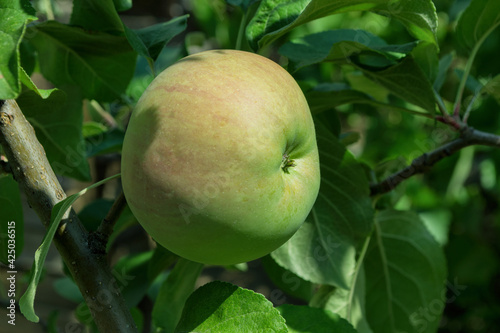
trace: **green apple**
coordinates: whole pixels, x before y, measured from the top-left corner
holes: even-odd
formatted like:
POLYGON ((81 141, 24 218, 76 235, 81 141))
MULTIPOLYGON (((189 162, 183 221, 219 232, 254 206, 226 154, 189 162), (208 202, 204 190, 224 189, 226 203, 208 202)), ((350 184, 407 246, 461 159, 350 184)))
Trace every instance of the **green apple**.
POLYGON ((232 264, 254 260, 278 248, 294 234, 307 217, 317 197, 320 183, 319 161, 314 125, 307 102, 300 88, 288 72, 271 60, 253 53, 231 50, 211 50, 185 57, 159 74, 140 98, 132 114, 124 140, 122 155, 122 177, 124 194, 132 211, 139 222, 155 241, 171 251, 190 260, 207 264, 232 264))

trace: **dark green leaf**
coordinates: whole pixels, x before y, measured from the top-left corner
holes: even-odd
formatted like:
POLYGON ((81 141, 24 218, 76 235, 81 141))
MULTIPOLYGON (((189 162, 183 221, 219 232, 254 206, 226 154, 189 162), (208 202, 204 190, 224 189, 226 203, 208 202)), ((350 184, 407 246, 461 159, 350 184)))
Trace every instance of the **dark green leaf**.
MULTIPOLYGON (((483 88, 483 84, 478 81, 474 76, 470 75, 469 75, 466 80, 465 86, 472 92, 476 93, 477 92, 481 91, 483 88)), ((462 80, 464 75, 464 71, 460 69, 456 68, 454 72, 459 79, 462 80)))
POLYGON ((72 177, 81 180, 90 180, 90 171, 88 163, 86 159, 86 154, 82 133, 82 114, 79 94, 66 90, 72 96, 67 99, 67 94, 61 90, 56 90, 51 92, 49 97, 42 99, 35 91, 29 90, 20 95, 17 101, 20 107, 28 120, 34 128, 38 139, 44 148, 49 161, 56 174, 72 177))
POLYGON ((91 232, 96 231, 108 212, 111 208, 113 204, 112 200, 100 198, 91 202, 82 209, 78 214, 79 219, 88 231, 91 232))
POLYGON ((350 279, 354 269, 356 249, 371 230, 373 219, 373 212, 369 195, 368 182, 361 166, 335 137, 323 126, 316 122, 318 146, 320 152, 321 174, 321 183, 319 195, 314 206, 305 223, 289 241, 271 254, 278 264, 306 280, 315 283, 335 285, 347 289, 351 283, 350 279))
POLYGON ((71 278, 67 277, 62 277, 53 282, 53 286, 56 293, 65 299, 77 303, 83 302, 84 299, 77 285, 71 278))
POLYGON ((86 98, 101 101, 111 101, 124 92, 133 75, 136 61, 136 54, 130 46, 126 38, 100 32, 88 32, 76 27, 72 27, 53 21, 49 21, 32 28, 35 35, 31 40, 37 49, 42 73, 45 77, 58 87, 66 85, 77 85, 82 91, 86 98))
POLYGON ((289 333, 307 333, 311 332, 318 333, 329 333, 333 332, 338 333, 355 333, 357 332, 348 321, 342 318, 337 314, 325 309, 314 308, 307 306, 300 306, 288 304, 277 307, 281 314, 285 318, 289 333))
POLYGON ((374 71, 365 68, 359 67, 364 73, 369 78, 388 89, 391 93, 404 100, 420 107, 430 113, 434 113, 435 109, 435 102, 433 89, 430 82, 412 57, 408 56, 396 65, 380 71, 374 71))
POLYGON ((12 175, 0 175, 0 182, 0 213, 0 261, 6 265, 8 270, 16 271, 16 267, 15 258, 18 258, 22 252, 24 245, 24 228, 23 211, 18 183, 13 179, 12 175))
POLYGON ((292 272, 285 269, 276 263, 270 255, 261 258, 262 265, 265 270, 267 275, 275 285, 283 291, 277 290, 277 292, 273 294, 273 292, 270 296, 278 299, 277 304, 281 300, 286 298, 283 292, 296 298, 306 301, 310 300, 314 291, 314 286, 312 283, 301 278, 292 272))
POLYGON ((210 333, 208 332, 227 333, 252 332, 267 332, 284 333, 288 332, 285 321, 271 303, 262 295, 246 289, 240 288, 229 283, 216 281, 206 284, 195 291, 187 300, 179 323, 175 330, 176 333, 187 332, 210 333))
POLYGON ((352 89, 346 85, 341 85, 335 86, 331 85, 327 90, 325 85, 321 90, 319 84, 317 87, 309 91, 305 94, 311 109, 311 113, 315 116, 325 111, 333 109, 338 106, 356 103, 363 103, 373 101, 373 98, 364 93, 352 89))
POLYGON ((446 79, 447 74, 453 60, 453 54, 449 53, 442 57, 439 61, 438 72, 435 79, 433 86, 435 91, 438 92, 440 91, 446 79))
POLYGON ((17 97, 21 91, 20 72, 20 60, 19 49, 27 24, 32 21, 37 19, 35 12, 28 0, 0 0, 0 93, 0 99, 13 99, 17 97))
POLYGON ((186 29, 188 15, 184 15, 173 19, 167 22, 160 23, 137 30, 130 29, 125 26, 125 34, 131 45, 136 52, 154 63, 166 44, 174 37, 186 29))
POLYGON ((500 1, 496 0, 472 0, 470 4, 462 14, 457 24, 456 32, 459 42, 470 50, 472 50, 477 44, 482 42, 494 29, 500 25, 500 1))
POLYGON ((254 50, 261 48, 296 27, 313 20, 330 15, 352 11, 372 11, 399 20, 411 34, 420 39, 436 44, 437 15, 432 1, 428 0, 417 1, 411 0, 398 0, 394 1, 384 0, 343 0, 339 1, 323 0, 296 0, 292 1, 282 0, 263 0, 260 5, 255 15, 247 27, 247 39, 254 50))
POLYGON ((227 3, 231 5, 241 7, 243 11, 245 11, 253 4, 259 1, 260 0, 226 0, 227 3))
POLYGON ((113 2, 117 11, 119 12, 128 10, 132 8, 132 0, 113 0, 113 2))
POLYGON ((411 53, 415 61, 419 66, 422 71, 425 75, 429 82, 435 82, 436 77, 438 73, 439 68, 438 49, 436 45, 431 43, 425 42, 421 42, 413 49, 411 53))
POLYGON ((73 10, 71 15, 70 24, 76 26, 83 28, 90 31, 99 31, 113 33, 123 32, 123 26, 120 18, 118 14, 113 0, 73 0, 73 10))
POLYGON ((95 135, 85 138, 86 145, 87 157, 91 157, 103 154, 114 153, 120 152, 123 143, 124 135, 124 131, 117 128, 115 128, 108 131, 95 135))
POLYGON ((122 257, 113 268, 114 275, 117 279, 117 285, 123 296, 127 305, 129 308, 137 306, 146 294, 149 286, 147 272, 147 268, 152 257, 154 251, 148 251, 122 257))
POLYGON ((374 233, 371 239, 364 261, 366 276, 366 305, 367 319, 374 333, 395 333, 403 331, 410 333, 432 333, 436 332, 446 300, 444 297, 446 273, 446 264, 443 250, 430 233, 415 213, 389 210, 377 213, 374 233))
POLYGON ((157 244, 152 257, 149 263, 148 268, 148 280, 152 283, 160 274, 163 271, 170 267, 178 258, 178 256, 174 254, 160 245, 157 244))
POLYGON ((164 282, 160 289, 153 308, 152 316, 155 326, 162 329, 167 332, 173 332, 181 316, 186 301, 195 288, 195 284, 204 266, 203 264, 193 262, 183 258, 180 258, 164 282))
POLYGON ((411 43, 400 45, 389 45, 382 39, 364 30, 340 29, 311 34, 291 41, 285 44, 278 51, 289 59, 289 65, 288 69, 292 72, 306 66, 325 61, 333 62, 339 64, 349 64, 354 61, 365 66, 370 66, 375 68, 391 66, 395 64, 415 47, 417 43, 411 43))

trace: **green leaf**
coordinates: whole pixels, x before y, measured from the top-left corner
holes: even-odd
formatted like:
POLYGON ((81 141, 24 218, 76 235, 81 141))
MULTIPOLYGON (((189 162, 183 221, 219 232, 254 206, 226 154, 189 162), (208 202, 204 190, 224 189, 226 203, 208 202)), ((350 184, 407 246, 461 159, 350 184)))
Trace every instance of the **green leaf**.
POLYGON ((0 182, 0 213, 0 261, 6 265, 8 270, 16 271, 15 259, 19 257, 22 252, 24 244, 24 229, 23 210, 18 183, 13 179, 12 175, 0 175, 0 182))
POLYGON ((120 152, 121 150, 125 134, 124 131, 118 128, 114 128, 96 135, 90 136, 85 138, 87 157, 91 157, 109 153, 120 152))
POLYGON ((28 0, 0 0, 0 96, 0 100, 13 99, 17 97, 21 91, 20 72, 20 57, 19 48, 26 29, 26 25, 30 22, 36 20, 35 12, 28 0))
POLYGON ((148 268, 148 280, 150 284, 159 276, 161 272, 165 270, 173 264, 179 257, 163 247, 161 245, 157 244, 152 257, 149 263, 148 268))
POLYGON ((338 64, 349 64, 354 61, 366 66, 379 67, 385 67, 396 64, 398 60, 402 58, 411 51, 417 45, 415 42, 401 45, 389 45, 382 39, 364 30, 342 29, 338 29, 311 34, 291 41, 284 44, 278 51, 289 59, 289 71, 293 72, 303 67, 326 61, 338 64))
POLYGON ((203 264, 193 262, 183 258, 180 258, 164 282, 160 289, 153 308, 152 316, 155 326, 162 329, 167 332, 173 332, 179 321, 186 301, 195 288, 196 282, 204 266, 203 264))
POLYGON ((128 10, 132 8, 132 0, 113 0, 113 2, 117 11, 119 12, 128 10))
POLYGON ((118 98, 126 89, 133 75, 136 61, 136 54, 130 46, 126 38, 100 32, 88 32, 80 28, 68 26, 54 21, 50 21, 32 27, 34 36, 31 41, 35 46, 39 54, 40 67, 43 75, 57 87, 68 85, 77 85, 82 91, 85 98, 92 99, 103 102, 118 98))
POLYGON ((354 284, 347 290, 324 285, 319 288, 315 294, 309 305, 315 307, 323 308, 337 314, 352 324, 359 332, 366 333, 372 333, 372 332, 366 320, 365 299, 366 295, 365 284, 365 278, 363 265, 359 265, 359 271, 357 275, 354 284))
POLYGON ((114 276, 117 277, 117 285, 124 298, 128 308, 131 308, 137 306, 139 302, 143 299, 147 292, 149 287, 147 272, 147 268, 153 255, 153 251, 147 251, 125 256, 120 259, 113 268, 114 276))
POLYGON ((436 33, 437 27, 437 15, 432 1, 428 0, 417 1, 411 0, 398 0, 394 1, 384 0, 342 0, 338 1, 324 0, 263 0, 247 28, 246 34, 249 42, 254 51, 272 42, 292 29, 303 24, 325 16, 353 11, 372 11, 399 20, 413 36, 419 39, 433 43, 437 45, 436 33))
MULTIPOLYGON (((273 283, 275 285, 280 289, 276 293, 272 292, 270 296, 278 299, 278 301, 286 299, 286 296, 283 295, 283 292, 291 296, 305 301, 309 301, 313 294, 315 286, 312 283, 301 278, 295 274, 283 268, 274 261, 270 255, 261 258, 261 263, 267 275, 273 283)), ((279 304, 276 300, 274 303, 279 304)))
POLYGON ((20 68, 20 79, 24 86, 28 89, 34 92, 39 96, 44 99, 45 99, 49 98, 52 93, 53 92, 57 90, 57 88, 51 89, 38 89, 34 83, 31 79, 29 75, 25 72, 23 68, 20 68))
POLYGON ((70 20, 70 25, 78 26, 90 31, 99 31, 113 33, 123 32, 123 27, 122 22, 118 14, 113 0, 73 0, 73 9, 70 20))
POLYGON ((367 103, 374 102, 372 97, 362 92, 352 89, 347 85, 318 85, 313 89, 305 93, 312 114, 315 116, 325 111, 334 109, 335 107, 347 104, 362 103, 367 103))
POLYGON ((253 4, 259 1, 260 0, 226 0, 227 3, 231 5, 241 7, 243 11, 245 11, 253 4))
POLYGON ((189 15, 185 15, 183 16, 177 17, 167 22, 160 23, 137 30, 130 29, 125 26, 125 34, 134 50, 140 55, 145 57, 151 65, 156 60, 166 44, 174 37, 186 29, 187 25, 187 19, 189 15))
POLYGON ((225 282, 216 281, 207 284, 196 290, 187 300, 179 323, 175 331, 176 333, 186 332, 209 333, 207 332, 227 333, 250 332, 269 332, 284 333, 288 332, 285 321, 271 303, 262 295, 246 289, 241 288, 225 282))
POLYGON ((355 333, 357 332, 350 323, 336 314, 328 310, 303 306, 287 304, 280 306, 277 308, 285 319, 288 327, 288 332, 293 333, 307 333, 311 332, 318 333, 329 333, 333 332, 338 333, 355 333))
POLYGON ((303 225, 289 241, 271 254, 278 264, 306 280, 314 283, 335 285, 347 289, 350 283, 350 277, 354 269, 356 249, 369 233, 373 222, 373 212, 369 195, 368 183, 362 167, 336 138, 316 121, 318 146, 320 154, 321 182, 319 194, 314 207, 303 225))
POLYGON ((119 174, 114 176, 109 177, 90 186, 77 193, 70 196, 59 202, 52 208, 51 217, 47 231, 43 239, 41 244, 35 252, 34 261, 31 270, 28 286, 25 292, 21 297, 19 301, 20 312, 30 321, 35 322, 39 322, 39 317, 35 314, 34 307, 34 299, 36 294, 36 290, 41 276, 46 257, 50 248, 52 241, 62 219, 66 217, 69 209, 77 199, 91 189, 101 185, 110 180, 119 177, 119 174))
POLYGON ((459 19, 457 24, 456 31, 457 38, 462 45, 471 50, 483 41, 494 29, 500 25, 500 2, 497 0, 472 0, 470 4, 462 14, 459 19))
POLYGON ((90 171, 86 155, 82 132, 82 114, 79 94, 67 89, 67 94, 62 90, 57 90, 51 91, 49 97, 42 99, 35 91, 29 90, 24 92, 18 97, 17 102, 28 120, 34 128, 38 139, 44 148, 48 159, 56 174, 71 177, 80 180, 88 181, 90 178, 90 171))
POLYGON ((500 103, 500 75, 497 75, 497 76, 488 81, 483 88, 482 92, 490 95, 496 100, 499 105, 500 103))
POLYGON ((450 231, 450 227, 452 220, 452 214, 450 210, 444 209, 435 209, 437 210, 428 211, 419 213, 419 216, 422 221, 434 238, 441 246, 445 246, 448 242, 448 236, 450 231))
POLYGON ((65 299, 74 302, 78 304, 85 301, 78 287, 74 281, 69 277, 65 276, 54 281, 53 286, 56 293, 65 299))
POLYGON ((420 107, 433 115, 435 108, 435 102, 433 89, 430 82, 415 61, 412 56, 408 56, 396 65, 380 71, 374 71, 358 66, 364 73, 368 77, 376 83, 382 85, 395 95, 400 98, 415 105, 420 107))
POLYGON ((445 280, 447 275, 445 257, 442 249, 415 213, 391 210, 377 213, 374 233, 371 238, 364 262, 366 275, 366 305, 367 319, 374 333, 395 333, 404 331, 410 333, 433 333, 437 331, 443 309, 446 303, 444 298, 445 286, 445 280))
POLYGON ((433 85, 434 91, 439 92, 440 91, 446 79, 448 71, 452 63, 454 57, 452 53, 449 53, 445 55, 439 60, 438 71, 433 85))
POLYGON ((435 82, 436 77, 438 73, 439 69, 438 49, 436 45, 431 43, 425 42, 421 42, 413 49, 411 53, 415 61, 425 75, 429 82, 435 82))
POLYGON ((92 201, 88 204, 78 213, 78 217, 84 226, 87 231, 92 232, 96 231, 103 220, 113 205, 113 201, 108 199, 101 198, 92 201))

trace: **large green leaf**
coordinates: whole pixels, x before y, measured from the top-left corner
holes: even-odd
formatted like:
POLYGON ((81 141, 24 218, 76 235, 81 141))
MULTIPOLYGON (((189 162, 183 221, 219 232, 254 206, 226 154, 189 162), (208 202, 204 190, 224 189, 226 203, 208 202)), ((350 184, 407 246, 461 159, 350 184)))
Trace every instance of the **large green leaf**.
POLYGON ((18 183, 13 179, 12 175, 0 175, 0 208, 0 240, 0 261, 6 265, 8 271, 16 271, 15 259, 19 257, 23 249, 24 243, 24 229, 23 210, 18 183))
POLYGON ((125 90, 134 73, 136 56, 126 38, 100 32, 89 32, 79 28, 66 25, 54 21, 50 21, 32 27, 34 36, 31 41, 37 49, 42 73, 45 77, 58 87, 66 85, 78 85, 86 98, 101 101, 110 101, 120 96, 125 90))
POLYGON ((436 44, 437 15, 432 1, 428 0, 415 1, 411 0, 341 0, 337 1, 325 0, 263 0, 247 28, 246 34, 250 45, 256 50, 270 43, 294 28, 310 21, 330 15, 352 11, 372 11, 399 20, 407 29, 416 38, 436 44))
POLYGON ((37 19, 35 12, 28 0, 0 0, 0 93, 0 99, 13 99, 17 97, 21 90, 20 71, 20 60, 19 49, 27 24, 32 21, 37 19))
POLYGON ((318 333, 329 333, 333 332, 338 333, 355 333, 357 332, 349 322, 342 318, 337 314, 325 309, 314 308, 307 306, 300 306, 288 304, 285 304, 277 308, 285 319, 287 324, 289 333, 307 333, 311 332, 318 333))
POLYGON ((415 213, 391 210, 377 213, 374 233, 371 238, 364 262, 366 275, 366 307, 367 319, 374 333, 396 333, 400 332, 417 333, 433 333, 437 330, 443 309, 446 303, 445 294, 446 265, 443 250, 415 213))
POLYGON ((373 219, 373 212, 369 195, 368 182, 361 166, 336 138, 322 124, 317 124, 317 137, 320 154, 321 172, 321 185, 319 194, 315 204, 305 223, 289 241, 271 254, 278 264, 304 279, 315 283, 335 285, 344 288, 348 288, 350 281, 350 277, 354 269, 356 249, 371 230, 373 219))
POLYGON ((292 72, 306 66, 325 61, 332 62, 338 64, 349 64, 353 62, 376 68, 381 67, 387 67, 395 64, 415 47, 417 43, 411 43, 400 45, 389 45, 382 39, 364 30, 344 29, 338 29, 316 33, 304 36, 286 43, 279 49, 280 53, 289 59, 288 70, 292 72))
POLYGON ((180 319, 186 301, 195 288, 196 282, 204 266, 203 264, 190 261, 180 257, 173 270, 169 274, 167 278, 163 283, 160 289, 153 308, 152 316, 155 326, 162 329, 167 332, 173 332, 180 319))
POLYGON ((70 25, 78 26, 87 30, 114 33, 118 33, 123 32, 123 28, 121 20, 118 14, 113 0, 73 0, 73 8, 70 20, 70 25))
POLYGON ((205 285, 196 290, 187 300, 185 306, 181 319, 175 331, 179 333, 184 332, 190 332, 207 333, 211 332, 224 333, 257 332, 267 332, 284 333, 288 332, 285 321, 271 303, 262 295, 246 289, 240 288, 234 285, 228 283, 216 281, 205 285))
POLYGON ((473 0, 463 13, 460 18, 457 24, 456 31, 457 37, 461 44, 469 49, 473 49, 477 44, 482 42, 494 29, 500 25, 500 1, 496 0, 473 0))
POLYGON ((90 180, 90 171, 86 156, 85 145, 82 134, 82 124, 81 95, 74 89, 67 89, 66 91, 60 90, 51 91, 49 97, 43 99, 36 91, 30 90, 24 91, 17 99, 18 104, 28 120, 34 128, 38 139, 44 148, 48 159, 56 174, 86 181, 90 180))

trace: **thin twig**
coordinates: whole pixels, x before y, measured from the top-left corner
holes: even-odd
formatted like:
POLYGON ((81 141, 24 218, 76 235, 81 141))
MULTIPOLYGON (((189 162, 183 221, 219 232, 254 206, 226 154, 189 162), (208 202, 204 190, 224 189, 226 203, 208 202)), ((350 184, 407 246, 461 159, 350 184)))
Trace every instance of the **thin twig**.
POLYGON ((127 204, 127 203, 124 195, 122 191, 121 193, 115 201, 112 206, 110 210, 106 216, 103 220, 98 228, 97 233, 99 236, 99 240, 105 248, 106 245, 114 229, 116 222, 120 216, 127 204))
MULTIPOLYGON (((54 243, 80 290, 88 306, 96 324, 100 332, 137 332, 137 328, 119 289, 116 285, 116 279, 113 275, 107 262, 105 255, 93 253, 88 245, 89 235, 83 226, 75 212, 71 209, 62 221, 54 238, 54 243)), ((0 101, 0 142, 11 167, 14 177, 21 187, 26 195, 27 201, 45 226, 49 226, 52 209, 58 201, 63 200, 66 196, 47 159, 43 148, 37 139, 33 129, 14 100, 0 101)))
POLYGON ((417 174, 423 173, 427 171, 435 164, 444 158, 449 156, 463 148, 473 145, 483 145, 496 147, 500 147, 500 136, 476 130, 471 127, 466 127, 462 129, 460 137, 430 152, 425 153, 413 160, 411 164, 405 168, 391 175, 379 183, 370 185, 370 195, 372 196, 389 192, 399 185, 403 181, 417 174))

